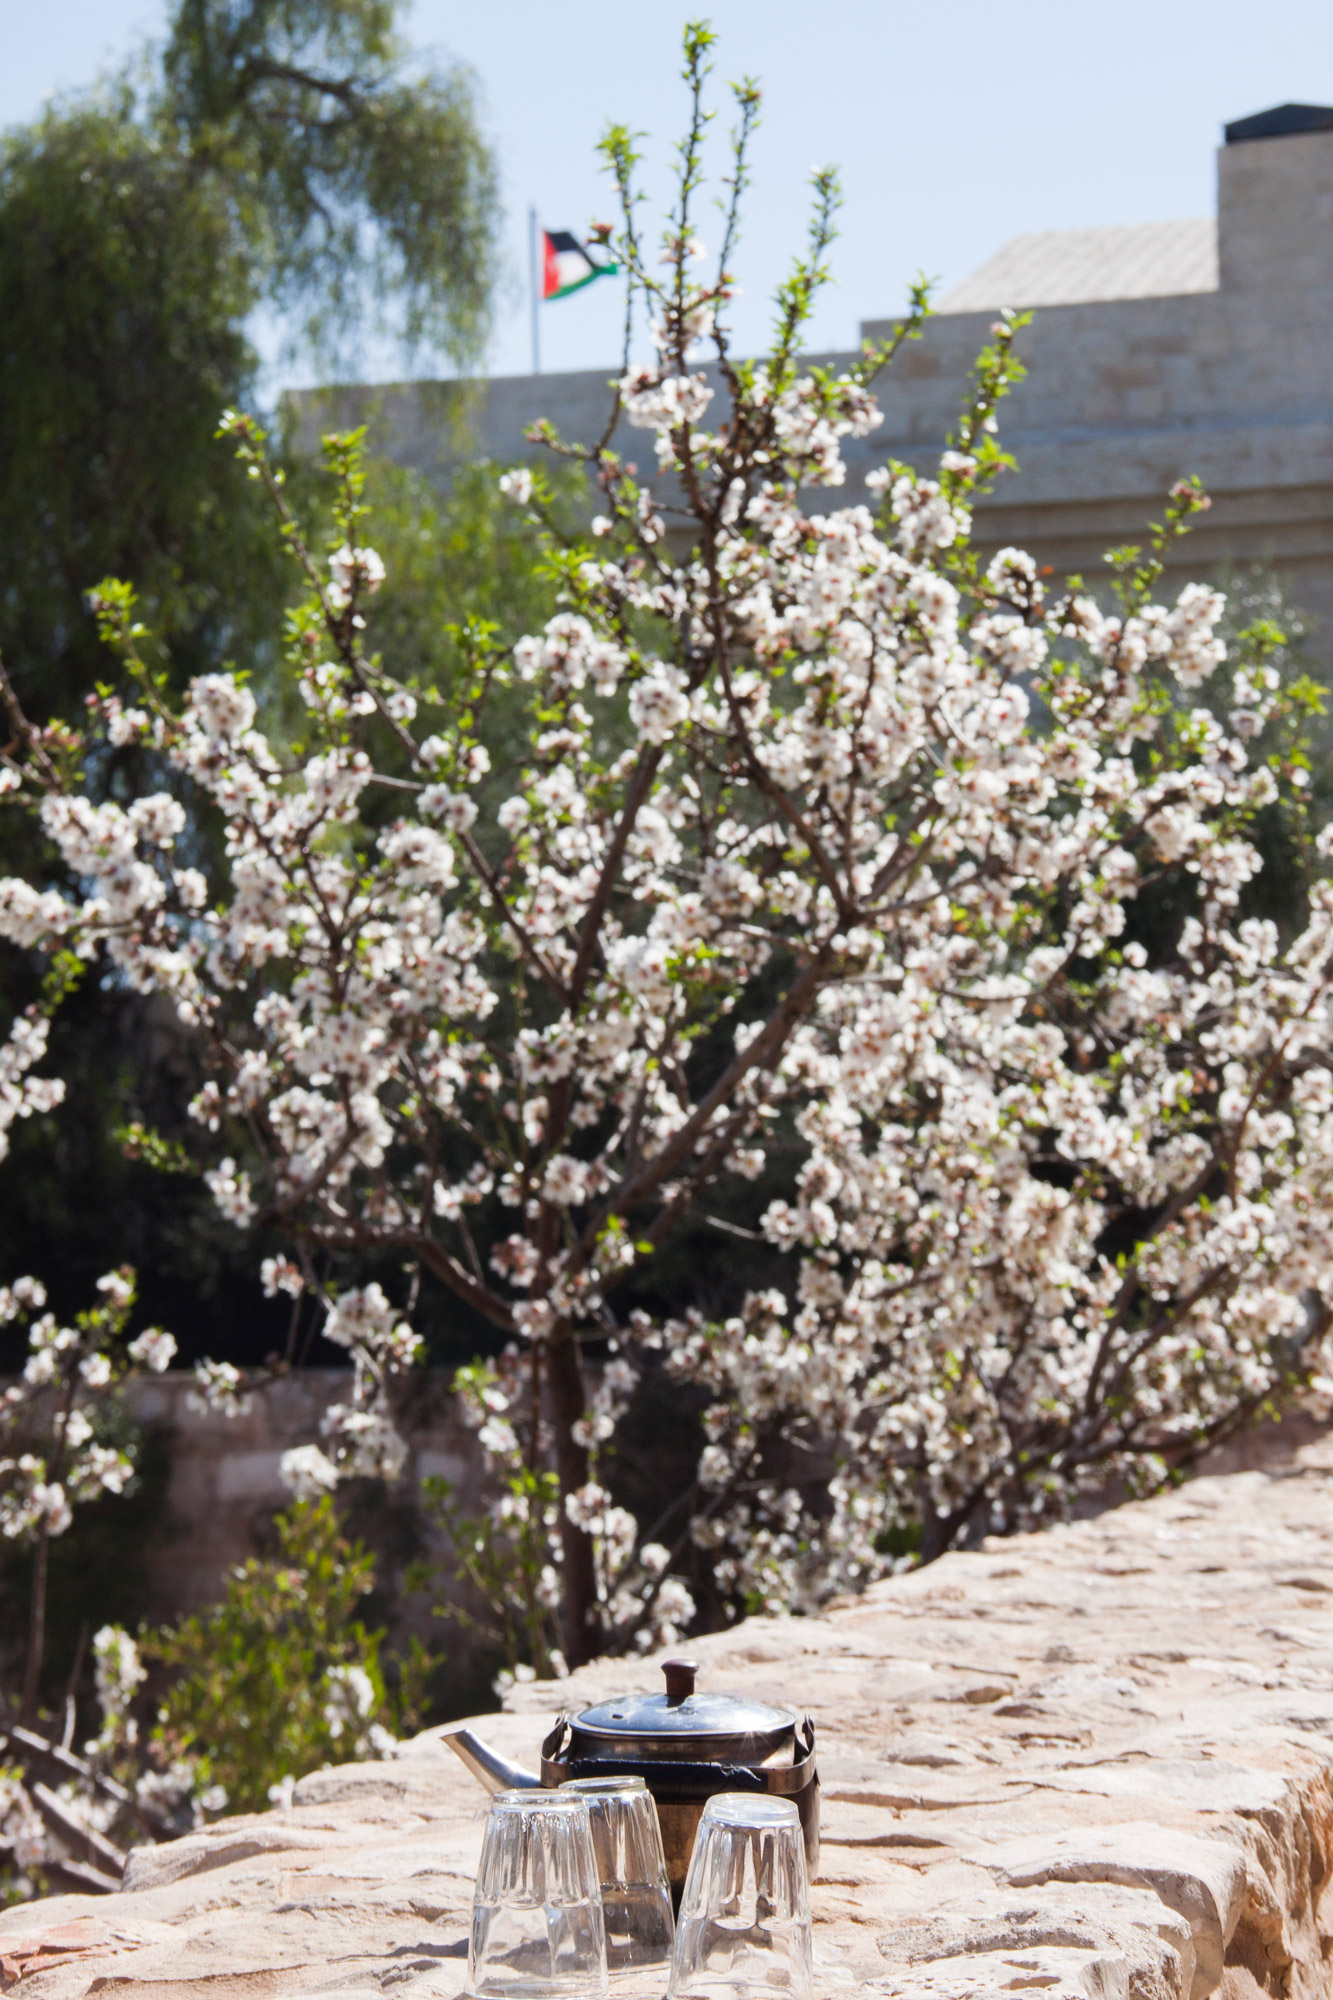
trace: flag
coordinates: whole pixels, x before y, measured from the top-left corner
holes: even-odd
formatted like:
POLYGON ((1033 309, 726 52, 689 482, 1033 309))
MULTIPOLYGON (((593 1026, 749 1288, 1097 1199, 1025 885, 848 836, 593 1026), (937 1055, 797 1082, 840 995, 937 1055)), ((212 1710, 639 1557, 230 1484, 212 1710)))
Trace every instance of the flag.
POLYGON ((561 298, 581 289, 601 276, 614 274, 618 268, 614 262, 598 263, 591 258, 585 247, 569 232, 543 230, 542 297, 544 301, 561 298))

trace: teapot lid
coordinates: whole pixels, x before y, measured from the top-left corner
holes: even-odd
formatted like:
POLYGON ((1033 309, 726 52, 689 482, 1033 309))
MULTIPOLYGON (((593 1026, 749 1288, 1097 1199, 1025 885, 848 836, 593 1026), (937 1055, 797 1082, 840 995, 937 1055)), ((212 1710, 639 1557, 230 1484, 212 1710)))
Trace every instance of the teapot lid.
POLYGON ((768 1752, 794 1733, 797 1719, 793 1710, 774 1707, 748 1697, 718 1691, 694 1692, 698 1665, 693 1660, 674 1660, 662 1663, 667 1687, 661 1694, 630 1693, 581 1712, 574 1720, 578 1731, 598 1739, 637 1739, 641 1751, 647 1738, 668 1738, 679 1753, 682 1740, 745 1738, 768 1752))

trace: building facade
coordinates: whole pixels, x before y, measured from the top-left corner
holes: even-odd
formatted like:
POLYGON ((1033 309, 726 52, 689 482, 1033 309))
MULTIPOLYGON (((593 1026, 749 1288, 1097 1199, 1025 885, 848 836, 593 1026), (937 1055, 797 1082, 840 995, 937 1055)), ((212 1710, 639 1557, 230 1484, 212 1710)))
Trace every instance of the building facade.
MULTIPOLYGON (((1035 309, 1019 347, 1030 373, 1002 412, 1002 434, 1019 465, 978 508, 976 531, 984 546, 1024 545, 1059 574, 1098 572, 1105 549, 1141 538, 1173 481, 1197 473, 1213 497, 1213 508, 1171 560, 1193 575, 1258 562, 1271 566, 1311 625, 1314 651, 1333 661, 1333 109, 1286 105, 1230 126, 1218 153, 1217 218, 1019 237, 948 295, 920 341, 908 346, 877 386, 885 424, 847 451, 850 499, 869 469, 892 455, 927 470, 957 414, 971 364, 1000 306, 1035 309)), ((328 391, 301 399, 302 432, 308 441, 331 423, 370 422, 378 449, 439 478, 465 455, 511 462, 534 451, 523 432, 544 416, 567 438, 597 437, 609 407, 608 378, 599 370, 469 385, 428 383, 328 391)), ((648 459, 647 437, 625 429, 614 442, 627 456, 648 459)), ((863 322, 863 338, 883 336, 892 321, 863 322)))

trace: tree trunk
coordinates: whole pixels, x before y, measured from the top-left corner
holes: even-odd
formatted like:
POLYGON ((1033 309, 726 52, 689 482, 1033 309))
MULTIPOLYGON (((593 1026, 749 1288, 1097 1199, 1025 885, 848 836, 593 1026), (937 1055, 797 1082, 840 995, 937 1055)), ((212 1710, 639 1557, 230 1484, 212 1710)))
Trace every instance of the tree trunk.
POLYGON ((922 1514, 919 1560, 922 1567, 933 1562, 949 1551, 951 1544, 951 1523, 948 1517, 937 1514, 927 1503, 922 1514))
POLYGON ((30 1727, 35 1719, 39 1678, 44 1658, 49 1537, 44 1523, 35 1548, 31 1598, 29 1639, 19 1719, 22 1724, 30 1727))
POLYGON ((567 1665, 572 1670, 593 1658, 600 1649, 601 1639, 592 1538, 567 1516, 565 1498, 586 1484, 589 1477, 588 1452, 575 1440, 572 1428, 585 1413, 586 1403, 578 1344, 570 1334, 556 1335, 546 1350, 548 1385, 561 1504, 560 1529, 563 1563, 562 1642, 567 1665))

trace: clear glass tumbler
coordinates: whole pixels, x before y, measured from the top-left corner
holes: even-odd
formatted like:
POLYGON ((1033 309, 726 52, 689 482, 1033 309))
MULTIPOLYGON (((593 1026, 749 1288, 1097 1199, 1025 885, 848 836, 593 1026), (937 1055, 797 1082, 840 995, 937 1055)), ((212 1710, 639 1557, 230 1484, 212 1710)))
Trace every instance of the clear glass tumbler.
POLYGON ((675 1928, 661 1833, 655 1803, 642 1776, 614 1776, 569 1780, 560 1790, 580 1794, 589 1807, 594 1851, 601 1885, 610 1989, 613 2000, 630 2000, 630 1996, 651 1996, 656 2000, 664 1993, 672 1956, 675 1928))
POLYGON ((722 1793, 707 1801, 695 1840, 681 1904, 668 1995, 675 2000, 810 2000, 812 1947, 810 1906, 803 1833, 795 1803, 772 1795, 722 1793))
POLYGON ((477 1877, 469 1949, 468 1992, 482 2000, 582 2000, 607 2000, 608 1977, 601 1897, 587 1800, 566 1790, 502 1790, 492 1800, 477 1877))

